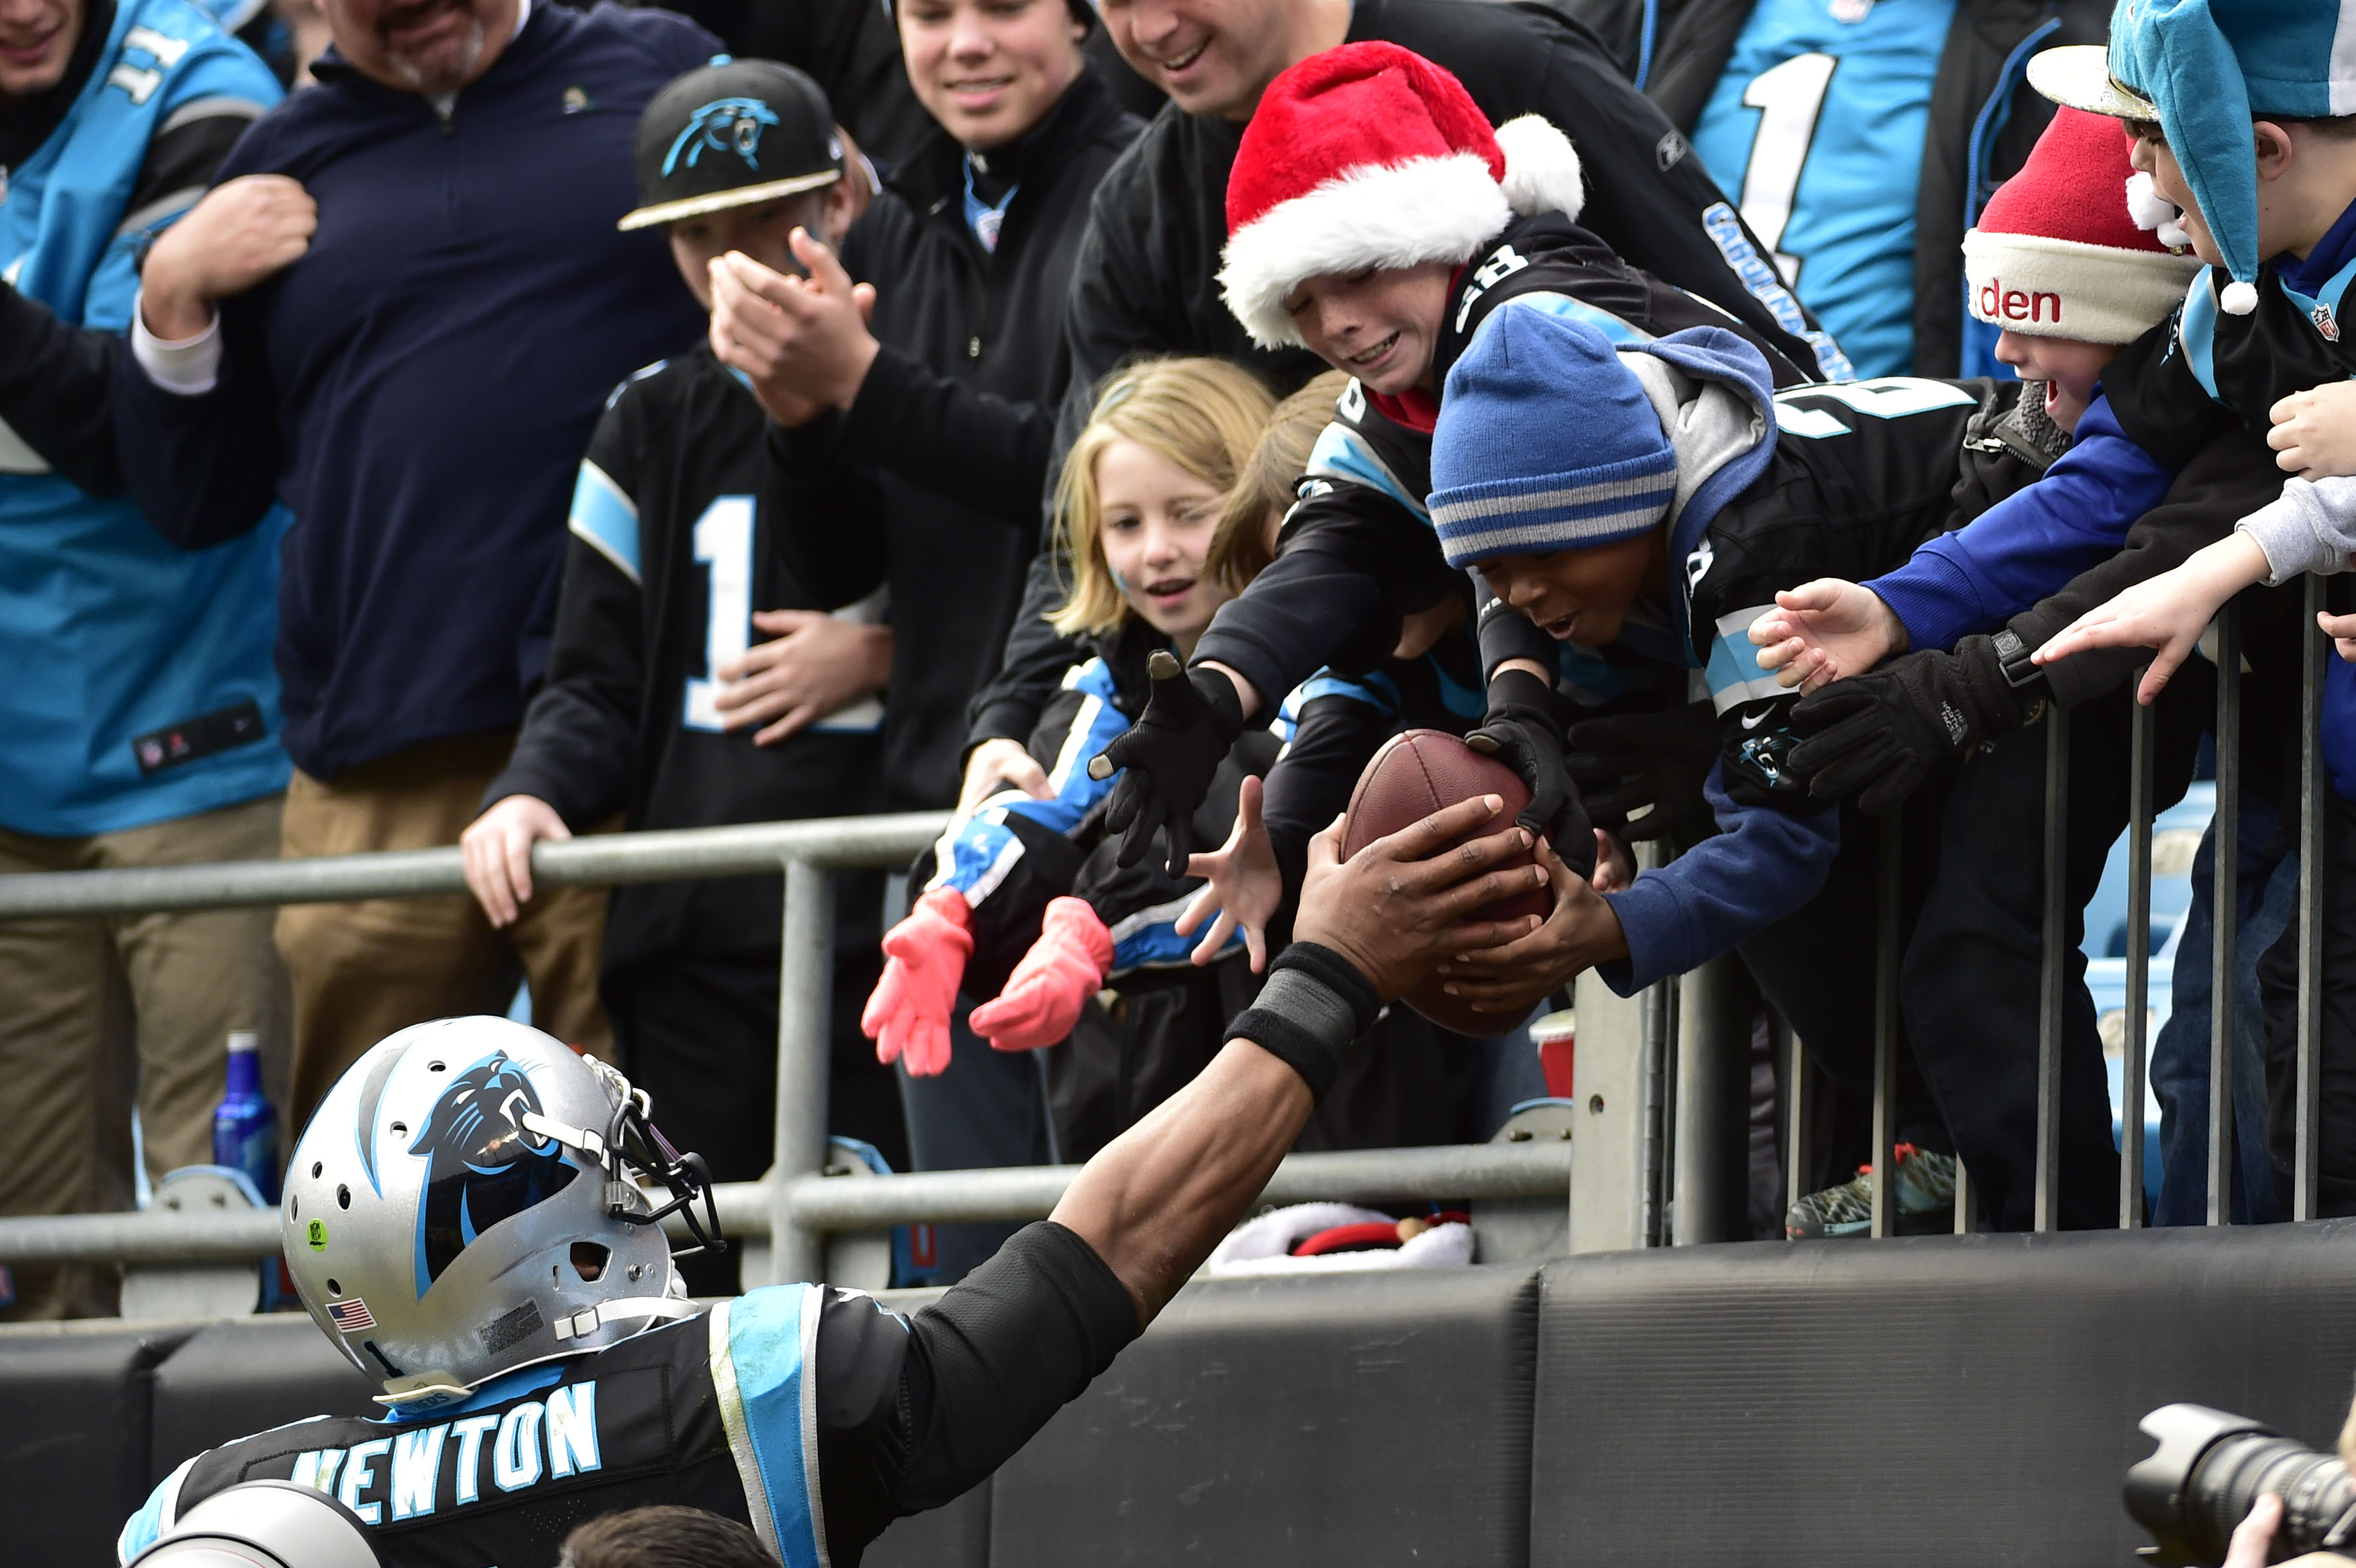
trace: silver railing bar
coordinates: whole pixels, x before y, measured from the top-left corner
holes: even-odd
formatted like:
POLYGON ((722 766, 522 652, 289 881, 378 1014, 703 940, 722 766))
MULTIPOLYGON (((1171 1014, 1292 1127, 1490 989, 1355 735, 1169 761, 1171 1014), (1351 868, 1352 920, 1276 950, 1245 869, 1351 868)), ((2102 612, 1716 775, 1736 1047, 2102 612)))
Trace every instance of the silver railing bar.
POLYGON ((2311 573, 2305 577, 2301 640, 2302 749, 2301 754, 2298 910, 2298 952, 2292 1219, 2306 1220, 2317 1218, 2319 1158, 2319 1055, 2321 1037, 2325 779, 2321 744, 2324 673, 2331 645, 2317 623, 2326 606, 2325 579, 2311 573))
POLYGON ((2068 934, 2067 852, 2070 776, 2070 718, 2059 702, 2047 702, 2046 761, 2043 795, 2040 900, 2041 936, 2034 1168, 2033 1230, 2040 1233, 2059 1229, 2059 1183, 2060 1090, 2062 1034, 2070 982, 2063 949, 2068 934))
POLYGON ((1896 1086, 1899 1045, 1902 848, 1902 813, 1894 810, 1881 819, 1879 836, 1877 932, 1874 1028, 1874 1098, 1871 1121, 1870 1236, 1879 1239, 1892 1234, 1894 1218, 1896 1086))
POLYGON ((2128 919, 2122 1073, 2120 1153, 2120 1228, 2136 1230, 2144 1220, 2145 1104, 2149 1012, 2148 996, 2156 739, 2150 708, 2135 699, 2147 666, 2138 669, 2130 688, 2128 866, 2127 905, 2128 919))
MULTIPOLYGON (((466 892, 460 850, 448 848, 212 865, 0 875, 0 919, 80 917, 337 901, 466 892)), ((535 881, 560 886, 602 886, 774 872, 787 859, 821 867, 873 866, 906 860, 937 837, 948 821, 944 812, 916 812, 590 836, 535 845, 530 855, 535 881)))
MULTIPOLYGON (((1036 1219, 1045 1218, 1083 1167, 1067 1165, 937 1172, 860 1179, 800 1174, 789 1181, 722 1184, 714 1193, 723 1233, 736 1238, 772 1236, 776 1216, 812 1234, 881 1229, 902 1223, 1036 1219)), ((1259 1198, 1266 1205, 1325 1200, 1485 1199, 1558 1197, 1567 1191, 1571 1165, 1569 1144, 1551 1141, 1303 1154, 1287 1156, 1259 1198)), ((189 1214, 151 1210, 132 1213, 0 1219, 0 1262, 119 1262, 185 1264, 238 1262, 272 1256, 279 1251, 279 1219, 275 1210, 189 1214)))
POLYGON ((1811 1119, 1815 1109, 1815 1099, 1809 1092, 1807 1081, 1809 1069, 1805 1049, 1796 1031, 1777 1015, 1770 1036, 1784 1065, 1783 1088, 1785 1098, 1785 1207, 1788 1213, 1806 1194, 1808 1152, 1812 1139, 1811 1119))
POLYGON ((2211 991, 2211 1025, 2208 1118, 2206 1221, 2211 1227, 2230 1223, 2235 1115, 2234 1047, 2238 1011, 2240 708, 2241 627, 2239 603, 2230 600, 2216 617, 2216 716, 2212 729, 2216 763, 2211 991))

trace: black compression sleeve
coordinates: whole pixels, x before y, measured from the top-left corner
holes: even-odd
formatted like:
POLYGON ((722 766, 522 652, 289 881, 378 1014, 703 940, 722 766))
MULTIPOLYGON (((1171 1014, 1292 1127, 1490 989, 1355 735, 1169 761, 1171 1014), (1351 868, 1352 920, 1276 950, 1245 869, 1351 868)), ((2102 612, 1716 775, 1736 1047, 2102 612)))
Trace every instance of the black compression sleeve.
POLYGON ((1046 1220, 1027 1226, 958 1284, 904 1323, 861 1296, 830 1301, 820 1331, 819 1402, 821 1489, 830 1557, 848 1568, 895 1517, 949 1503, 991 1474, 1108 1366, 1140 1332, 1136 1305, 1118 1277, 1085 1240, 1063 1226, 1046 1220), (896 1382, 882 1375, 897 1359, 896 1382))

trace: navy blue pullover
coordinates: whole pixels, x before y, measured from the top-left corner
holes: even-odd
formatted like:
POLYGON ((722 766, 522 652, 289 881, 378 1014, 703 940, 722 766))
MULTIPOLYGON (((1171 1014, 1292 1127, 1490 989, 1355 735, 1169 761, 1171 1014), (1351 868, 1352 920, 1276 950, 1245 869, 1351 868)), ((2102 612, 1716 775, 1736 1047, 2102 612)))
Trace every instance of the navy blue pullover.
POLYGON ((330 51, 314 69, 322 85, 294 94, 254 124, 220 168, 218 178, 270 171, 298 178, 319 204, 319 229, 306 255, 265 285, 222 304, 223 364, 213 392, 188 397, 158 389, 125 354, 115 383, 118 437, 128 487, 148 518, 175 544, 198 549, 246 532, 281 499, 297 519, 284 543, 275 660, 284 687, 284 746, 305 772, 326 779, 432 738, 513 726, 545 660, 574 473, 608 392, 632 371, 694 341, 704 324, 658 231, 617 234, 615 222, 635 204, 632 145, 638 112, 661 85, 719 50, 713 38, 674 14, 604 5, 585 14, 542 3, 481 79, 460 92, 446 122, 424 98, 364 79, 330 51))

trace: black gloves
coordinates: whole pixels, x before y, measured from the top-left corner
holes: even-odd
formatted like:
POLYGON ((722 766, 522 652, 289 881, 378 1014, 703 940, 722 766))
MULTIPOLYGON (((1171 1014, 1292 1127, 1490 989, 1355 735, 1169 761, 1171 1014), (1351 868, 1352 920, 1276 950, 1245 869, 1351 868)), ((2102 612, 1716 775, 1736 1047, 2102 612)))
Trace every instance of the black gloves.
POLYGON ((1630 842, 1666 838, 1690 843, 1715 831, 1715 817, 1703 793, 1704 783, 1719 754, 1719 724, 1710 703, 1704 702, 1655 713, 1611 716, 1584 721, 1569 727, 1567 765, 1595 822, 1630 842))
POLYGON ((1860 808, 1876 816, 1894 809, 1925 783, 1954 769, 1985 741, 2023 725, 2034 694, 2010 685, 1989 636, 1966 637, 1952 653, 1926 650, 1901 655, 1870 672, 1835 682, 1806 697, 1792 711, 1791 726, 1803 739, 1790 754, 1790 766, 1820 799, 1857 794, 1860 808))
POLYGON ((1520 670, 1505 670, 1492 678, 1488 685, 1488 707, 1483 725, 1465 736, 1468 746, 1509 766, 1530 790, 1530 803, 1515 818, 1517 824, 1548 839, 1566 865, 1584 878, 1592 875, 1596 847, 1588 812, 1565 762, 1565 740, 1552 689, 1542 678, 1520 670))
POLYGON ((1189 822, 1207 794, 1214 775, 1244 725, 1240 701, 1231 680, 1218 670, 1185 671, 1170 652, 1156 650, 1147 662, 1151 686, 1147 706, 1135 724, 1087 765, 1090 778, 1101 780, 1118 769, 1123 773, 1108 803, 1105 822, 1110 832, 1125 833, 1116 862, 1124 868, 1142 859, 1157 828, 1165 835, 1169 875, 1183 877, 1190 851, 1189 822))

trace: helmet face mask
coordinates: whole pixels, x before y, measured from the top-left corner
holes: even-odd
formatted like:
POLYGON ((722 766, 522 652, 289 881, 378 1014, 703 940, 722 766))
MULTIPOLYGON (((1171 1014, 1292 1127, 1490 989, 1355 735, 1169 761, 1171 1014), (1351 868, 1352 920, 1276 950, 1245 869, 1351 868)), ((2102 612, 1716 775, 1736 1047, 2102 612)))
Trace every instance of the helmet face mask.
POLYGON ((659 1214, 684 1208, 701 1240, 691 1205, 700 1192, 712 1215, 701 1160, 677 1155, 644 1120, 648 1102, 617 1073, 541 1033, 503 1019, 472 1016, 414 1026, 384 1039, 345 1072, 298 1142, 282 1204, 282 1239, 290 1271, 313 1320, 382 1392, 380 1402, 415 1410, 455 1402, 485 1380, 541 1360, 590 1351, 692 1310, 679 1284, 659 1214), (659 1210, 626 1176, 656 1178, 673 1194, 659 1210))

